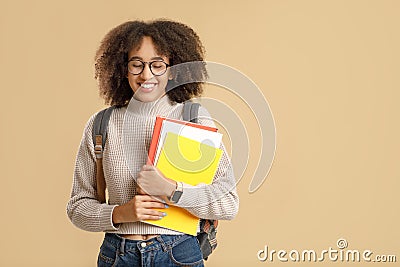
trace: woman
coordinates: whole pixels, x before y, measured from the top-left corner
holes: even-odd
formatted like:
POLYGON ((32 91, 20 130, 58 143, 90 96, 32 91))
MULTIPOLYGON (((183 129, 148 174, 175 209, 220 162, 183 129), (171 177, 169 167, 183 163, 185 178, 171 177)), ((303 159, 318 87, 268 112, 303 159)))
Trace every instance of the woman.
MULTIPOLYGON (((196 237, 142 222, 144 220, 157 220, 169 214, 155 210, 155 208, 166 208, 170 205, 181 206, 199 218, 224 220, 234 218, 238 210, 238 198, 235 187, 235 181, 229 159, 223 146, 223 155, 212 184, 193 186, 176 182, 165 177, 154 167, 146 165, 148 149, 156 114, 176 119, 182 119, 183 102, 199 95, 203 92, 200 83, 183 84, 174 89, 166 91, 167 84, 174 80, 170 66, 193 61, 202 61, 204 57, 203 47, 196 33, 186 25, 177 22, 165 20, 158 20, 150 22, 132 21, 124 23, 111 30, 103 39, 95 57, 95 77, 98 81, 100 93, 108 104, 117 106, 109 119, 108 134, 103 157, 103 168, 109 196, 108 203, 101 203, 97 200, 96 183, 96 165, 92 135, 94 115, 87 122, 76 160, 72 192, 66 211, 72 223, 83 230, 106 233, 98 258, 98 266, 203 266, 202 255, 196 237), (124 156, 122 142, 124 116, 129 102, 130 122, 134 140, 131 145, 134 157, 133 167, 128 167, 124 156), (208 199, 207 205, 198 206, 199 198, 208 199), (221 188, 229 188, 225 193, 221 188), (180 195, 175 194, 179 187, 180 195), (168 199, 166 203, 160 199, 168 199), (155 198, 150 195, 160 196, 155 198)), ((205 108, 199 107, 199 123, 210 126, 215 126, 205 108)))

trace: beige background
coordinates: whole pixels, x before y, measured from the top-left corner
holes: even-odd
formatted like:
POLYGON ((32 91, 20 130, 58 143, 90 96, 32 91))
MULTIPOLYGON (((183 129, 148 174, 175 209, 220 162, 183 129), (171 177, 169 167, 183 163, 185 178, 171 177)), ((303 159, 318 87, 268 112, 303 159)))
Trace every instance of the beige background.
MULTIPOLYGON (((70 194, 75 156, 84 125, 90 115, 103 107, 93 76, 93 57, 101 39, 112 27, 131 19, 171 18, 191 25, 201 37, 207 50, 207 60, 225 63, 242 71, 259 85, 269 102, 276 122, 277 136, 276 158, 267 180, 255 194, 246 193, 253 165, 238 186, 241 199, 240 212, 235 220, 221 223, 219 235, 220 246, 205 266, 282 266, 281 262, 258 262, 256 252, 268 244, 271 249, 312 249, 319 251, 336 246, 337 238, 346 238, 350 249, 370 249, 376 254, 396 254, 400 262, 399 168, 400 134, 399 119, 400 1, 228 1, 224 3, 212 1, 56 1, 1 1, 0 5, 1 111, 0 151, 1 173, 1 266, 94 266, 102 237, 102 233, 88 233, 74 227, 67 218, 65 208, 70 194)), ((347 263, 331 263, 327 260, 323 263, 285 263, 298 266, 327 265, 343 266, 347 263)), ((219 97, 223 95, 218 88, 209 87, 208 95, 219 97)), ((256 158, 257 138, 253 138, 251 160, 256 158)), ((245 116, 247 111, 238 107, 241 116, 245 116)), ((388 263, 380 265, 396 266, 388 263)), ((354 263, 346 265, 361 266, 354 263)))

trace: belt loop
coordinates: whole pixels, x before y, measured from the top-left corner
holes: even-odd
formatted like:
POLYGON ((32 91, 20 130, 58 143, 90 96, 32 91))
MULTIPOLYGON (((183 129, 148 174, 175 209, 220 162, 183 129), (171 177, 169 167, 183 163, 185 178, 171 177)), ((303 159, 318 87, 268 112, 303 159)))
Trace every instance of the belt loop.
POLYGON ((126 239, 124 237, 120 237, 122 238, 120 245, 119 252, 120 256, 123 256, 125 252, 125 243, 126 239))
POLYGON ((162 235, 157 236, 156 238, 160 244, 162 248, 162 249, 164 252, 168 250, 168 248, 162 237, 162 235))

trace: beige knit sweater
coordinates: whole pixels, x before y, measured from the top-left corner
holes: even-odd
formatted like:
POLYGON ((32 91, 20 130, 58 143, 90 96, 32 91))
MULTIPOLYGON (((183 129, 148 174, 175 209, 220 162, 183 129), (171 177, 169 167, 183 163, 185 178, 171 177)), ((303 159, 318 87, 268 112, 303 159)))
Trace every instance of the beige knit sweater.
MULTIPOLYGON (((99 203, 96 198, 96 187, 95 157, 92 136, 92 130, 95 113, 86 124, 76 159, 71 196, 67 206, 67 214, 74 225, 86 231, 101 232, 111 232, 123 234, 181 234, 178 232, 141 222, 127 223, 120 224, 116 227, 112 222, 112 213, 114 208, 131 200, 136 193, 136 184, 134 178, 146 161, 156 115, 182 120, 183 104, 171 104, 166 94, 159 101, 149 102, 141 102, 133 98, 128 107, 115 109, 110 118, 108 130, 108 135, 104 150, 103 161, 104 173, 109 195, 108 203, 99 203)), ((232 219, 238 212, 239 201, 235 186, 235 180, 230 162, 225 149, 222 144, 223 154, 217 172, 211 185, 202 184, 195 186, 184 184, 182 197, 176 205, 184 208, 199 218, 226 220, 232 219)), ((216 127, 209 114, 203 106, 199 108, 199 123, 205 125, 216 127)))

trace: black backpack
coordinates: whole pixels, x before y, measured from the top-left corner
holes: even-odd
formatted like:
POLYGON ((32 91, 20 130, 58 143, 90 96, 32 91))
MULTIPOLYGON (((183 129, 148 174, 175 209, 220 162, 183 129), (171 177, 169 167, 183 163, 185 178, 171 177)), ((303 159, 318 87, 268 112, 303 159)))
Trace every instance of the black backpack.
MULTIPOLYGON (((102 203, 106 202, 105 192, 106 186, 105 182, 102 162, 103 150, 106 141, 108 124, 112 111, 116 108, 114 105, 99 112, 94 119, 93 130, 92 134, 96 157, 96 172, 97 190, 98 200, 102 203)), ((209 255, 213 252, 217 245, 216 233, 217 233, 218 220, 200 219, 200 232, 197 236, 203 256, 203 259, 207 260, 209 255)), ((191 101, 187 101, 184 103, 183 114, 183 120, 191 122, 198 123, 198 112, 200 105, 199 103, 195 103, 191 101)))

